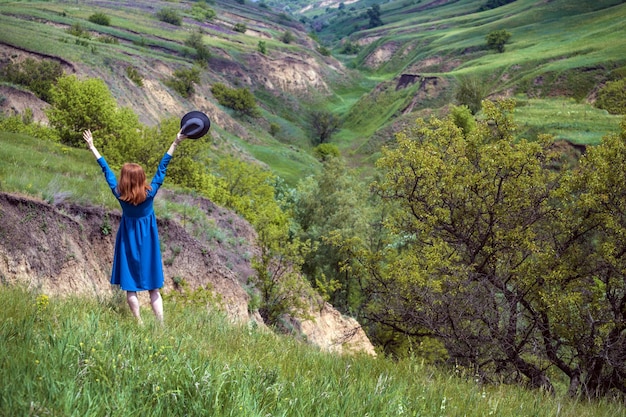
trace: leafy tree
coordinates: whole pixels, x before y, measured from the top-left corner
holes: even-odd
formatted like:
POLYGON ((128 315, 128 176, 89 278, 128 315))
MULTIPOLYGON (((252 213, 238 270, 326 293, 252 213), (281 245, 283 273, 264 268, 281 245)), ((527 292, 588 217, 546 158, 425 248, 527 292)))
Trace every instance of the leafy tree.
POLYGON ((317 143, 322 144, 327 142, 331 139, 332 135, 340 129, 341 123, 339 118, 331 112, 323 110, 311 112, 310 123, 317 143))
POLYGON ((510 118, 512 102, 493 103, 485 101, 485 119, 466 137, 452 119, 419 121, 416 127, 398 135, 397 147, 385 150, 378 164, 385 176, 375 187, 383 199, 393 203, 388 219, 389 226, 396 236, 395 252, 387 253, 390 263, 369 291, 372 295, 370 318, 411 336, 434 336, 443 343, 452 360, 487 377, 498 374, 502 377, 524 376, 530 385, 551 390, 552 384, 544 369, 533 358, 537 342, 536 321, 532 320, 531 303, 541 294, 537 284, 538 261, 536 254, 545 242, 543 230, 555 220, 549 204, 552 193, 558 183, 558 173, 546 167, 551 158, 546 142, 515 142, 512 134, 514 127, 510 118))
POLYGON ((384 25, 384 24, 381 19, 381 14, 380 7, 378 4, 374 4, 372 7, 367 10, 367 15, 369 18, 369 28, 373 28, 384 25))
POLYGON ((363 182, 359 181, 347 168, 344 160, 340 157, 330 157, 325 160, 322 172, 315 176, 307 178, 299 182, 295 195, 293 213, 299 227, 297 235, 301 241, 310 242, 311 251, 305 258, 302 270, 316 288, 329 299, 334 306, 345 312, 355 314, 361 309, 362 287, 361 274, 354 274, 351 270, 345 253, 337 250, 338 242, 356 245, 372 236, 370 225, 372 210, 368 203, 368 190, 363 182))
POLYGON ((189 98, 195 93, 195 89, 194 85, 200 83, 200 69, 196 67, 187 69, 183 68, 175 71, 172 77, 171 77, 165 81, 166 85, 172 88, 185 98, 189 98))
POLYGON ((110 147, 111 157, 115 158, 114 153, 124 152, 110 145, 125 136, 126 137, 139 127, 138 118, 129 108, 118 108, 117 104, 105 83, 100 79, 93 79, 80 80, 74 75, 60 77, 56 85, 51 88, 51 106, 46 112, 51 127, 58 131, 61 142, 73 146, 83 146, 82 131, 90 128, 94 133, 95 140, 100 142, 100 146, 104 151, 110 147))
POLYGON ((182 18, 177 10, 173 8, 163 8, 156 13, 156 17, 160 20, 167 23, 178 26, 182 26, 182 18))
POLYGON ((105 26, 109 26, 110 24, 110 17, 105 14, 101 12, 97 12, 89 16, 88 20, 93 23, 105 26))
POLYGON ((511 36, 511 33, 503 29, 499 30, 492 31, 486 35, 486 40, 488 48, 493 49, 502 54, 505 50, 505 45, 509 40, 511 36))
POLYGON ((247 115, 253 117, 258 117, 259 113, 254 96, 247 88, 243 88, 233 89, 228 87, 222 83, 216 83, 212 86, 211 91, 220 104, 230 108, 241 114, 247 115))
POLYGON ((598 96, 595 105, 597 107, 606 110, 612 114, 626 114, 626 79, 620 79, 622 80, 607 82, 606 85, 598 92, 598 96))
POLYGON ((28 58, 23 61, 18 63, 10 62, 2 69, 1 75, 3 79, 9 82, 24 86, 30 90, 41 99, 48 102, 51 100, 50 93, 51 88, 63 74, 63 71, 60 63, 50 60, 45 60, 37 61, 31 58, 28 58))

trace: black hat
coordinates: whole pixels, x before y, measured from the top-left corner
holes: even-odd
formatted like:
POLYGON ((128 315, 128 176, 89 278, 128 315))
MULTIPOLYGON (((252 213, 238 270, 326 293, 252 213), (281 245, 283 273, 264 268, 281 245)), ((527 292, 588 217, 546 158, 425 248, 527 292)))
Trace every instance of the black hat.
POLYGON ((210 121, 207 115, 199 111, 191 111, 183 116, 181 120, 181 132, 188 138, 193 139, 197 139, 205 135, 208 131, 210 127, 210 121))

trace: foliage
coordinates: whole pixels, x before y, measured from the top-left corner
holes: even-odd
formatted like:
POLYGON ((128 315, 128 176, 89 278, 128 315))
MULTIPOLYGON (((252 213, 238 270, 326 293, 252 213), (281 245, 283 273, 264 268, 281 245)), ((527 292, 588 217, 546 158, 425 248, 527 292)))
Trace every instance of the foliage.
POLYGON ((373 7, 368 8, 367 11, 367 15, 369 18, 369 28, 373 28, 384 25, 384 24, 381 18, 381 12, 379 4, 375 4, 371 6, 373 7))
POLYGON ((295 40, 295 36, 294 35, 291 31, 287 30, 282 34, 280 38, 281 42, 286 43, 284 44, 289 44, 295 40))
POLYGON ((467 76, 463 75, 458 77, 458 84, 455 95, 456 101, 462 106, 466 106, 472 114, 478 113, 482 107, 482 101, 489 93, 489 87, 483 79, 477 76, 467 76))
POLYGON ((350 415, 366 416, 438 415, 456 410, 470 417, 494 414, 504 417, 523 415, 573 417, 619 416, 624 414, 623 403, 603 401, 589 403, 508 386, 487 387, 475 383, 469 374, 450 372, 424 365, 418 357, 396 361, 382 357, 373 358, 366 355, 337 355, 288 337, 263 330, 252 323, 248 325, 235 324, 220 311, 180 297, 164 298, 166 327, 156 328, 147 313, 144 326, 138 326, 123 305, 123 293, 100 297, 60 297, 27 291, 19 287, 2 285, 0 289, 0 337, 3 341, 3 371, 0 375, 0 408, 5 415, 52 415, 150 415, 156 417, 189 415, 234 416, 299 416, 320 417, 350 415), (15 384, 15 375, 20 375, 20 384, 15 384), (61 392, 82 394, 65 395, 61 392))
POLYGON ((51 100, 50 93, 50 89, 64 73, 60 63, 52 60, 44 60, 38 61, 31 58, 28 58, 20 62, 8 62, 2 69, 0 74, 3 80, 26 87, 38 97, 47 102, 51 100))
POLYGON ((185 45, 194 48, 196 51, 196 60, 203 65, 207 64, 211 57, 211 54, 208 48, 203 41, 203 35, 201 31, 202 30, 192 31, 185 41, 185 45))
POLYGON ((344 43, 342 48, 341 51, 342 54, 353 55, 357 54, 359 53, 361 48, 359 44, 355 42, 352 42, 348 40, 344 43))
POLYGON ((12 116, 0 116, 0 131, 25 134, 37 138, 57 142, 59 139, 57 132, 47 127, 31 121, 26 117, 18 115, 12 116))
POLYGON ((254 96, 248 88, 231 88, 222 83, 216 83, 211 87, 211 91, 220 104, 224 106, 232 109, 239 113, 253 117, 258 117, 259 113, 254 96))
POLYGON ((339 149, 335 144, 324 143, 317 146, 313 149, 313 153, 320 161, 324 162, 332 158, 340 157, 340 153, 339 149))
POLYGON ((368 318, 413 338, 433 336, 442 341, 451 360, 474 371, 483 378, 525 383, 551 391, 555 388, 550 376, 557 370, 569 379, 569 395, 602 396, 626 392, 623 354, 626 350, 623 323, 626 317, 616 306, 626 304, 626 280, 620 272, 624 262, 619 236, 626 230, 620 213, 626 180, 612 168, 626 162, 626 122, 621 135, 609 135, 583 162, 578 172, 554 170, 556 157, 549 149, 550 138, 540 137, 538 142, 514 141, 511 101, 484 102, 484 118, 465 136, 452 119, 419 121, 416 127, 399 134, 395 148, 385 150, 379 164, 385 177, 374 186, 382 198, 390 202, 386 225, 395 238, 392 245, 365 263, 370 272, 368 318), (376 262, 382 255, 387 261, 382 265, 376 262))
POLYGON ((182 25, 182 18, 177 10, 173 8, 166 7, 159 10, 156 14, 157 19, 159 20, 173 25, 180 26, 182 25))
POLYGON ((456 126, 460 128, 465 136, 471 133, 476 127, 476 122, 468 106, 464 105, 459 106, 452 106, 450 113, 453 121, 456 126))
POLYGON ((259 40, 257 45, 257 49, 261 54, 265 55, 267 52, 267 44, 265 41, 259 40))
POLYGON ((83 38, 90 39, 90 36, 91 37, 89 33, 79 22, 75 23, 65 31, 70 34, 79 38, 83 38))
POLYGON ((312 111, 310 118, 310 122, 315 142, 321 144, 330 141, 332 135, 338 131, 341 126, 341 122, 338 116, 335 115, 329 111, 323 110, 312 111))
POLYGON ((375 236, 370 227, 373 209, 368 203, 368 191, 364 183, 358 181, 354 173, 349 171, 341 157, 330 157, 325 160, 322 172, 299 182, 293 204, 293 215, 299 227, 296 235, 303 241, 309 241, 315 249, 306 256, 302 269, 313 285, 327 295, 330 302, 342 311, 354 314, 361 309, 363 281, 363 275, 355 273, 350 266, 350 261, 345 252, 337 249, 341 244, 362 245, 375 236))
POLYGON ((191 14, 197 21, 201 22, 213 20, 217 15, 215 11, 211 8, 203 1, 198 1, 193 4, 191 10, 191 14))
POLYGON ((511 33, 503 29, 495 30, 488 33, 485 38, 487 43, 487 47, 490 49, 496 50, 497 52, 502 53, 505 51, 505 45, 509 40, 511 36, 511 33))
POLYGON ((233 26, 233 30, 240 33, 245 33, 247 30, 247 25, 244 23, 243 23, 239 22, 241 23, 237 23, 233 26))
POLYGON ((136 67, 130 65, 125 68, 126 75, 130 78, 133 83, 139 87, 143 87, 143 78, 136 67))
POLYGON ((195 89, 194 85, 200 83, 200 69, 196 67, 190 68, 182 68, 174 71, 173 76, 164 81, 165 84, 179 93, 182 97, 189 98, 195 93, 195 89))
POLYGON ((594 106, 606 110, 612 114, 626 114, 626 79, 622 79, 617 81, 610 81, 598 92, 598 96, 594 106))
POLYGON ((317 50, 321 55, 326 56, 330 56, 331 54, 331 53, 330 49, 324 46, 319 46, 317 49, 317 50))
POLYGON ((99 25, 108 26, 110 25, 110 18, 106 14, 101 12, 97 12, 89 16, 88 20, 91 22, 99 25))
POLYGON ((119 149, 113 144, 120 140, 126 143, 139 126, 138 118, 129 108, 118 108, 116 102, 102 79, 92 79, 80 80, 74 75, 70 75, 59 78, 57 84, 51 88, 51 106, 46 112, 50 125, 57 131, 62 143, 73 146, 83 146, 82 132, 86 129, 92 129, 96 143, 114 155, 119 155, 119 149))

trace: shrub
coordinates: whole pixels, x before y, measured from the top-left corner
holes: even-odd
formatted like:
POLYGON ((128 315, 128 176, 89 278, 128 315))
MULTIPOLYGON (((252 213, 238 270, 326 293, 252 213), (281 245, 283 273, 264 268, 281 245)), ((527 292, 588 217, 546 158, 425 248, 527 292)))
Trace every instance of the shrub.
POLYGON ((267 45, 265 41, 259 40, 258 43, 258 50, 260 53, 265 55, 267 52, 267 45))
POLYGON ((180 26, 182 25, 182 18, 179 14, 178 11, 172 8, 164 8, 157 12, 156 17, 160 20, 164 22, 169 23, 173 25, 180 26))
POLYGON ((85 38, 90 39, 90 36, 88 31, 86 31, 80 23, 74 23, 71 27, 66 30, 68 34, 81 38, 85 38))
POLYGON ((202 22, 203 21, 213 20, 216 16, 216 12, 212 9, 204 2, 198 2, 193 4, 191 11, 191 15, 198 21, 202 22))
POLYGON ((246 24, 242 23, 238 23, 234 25, 233 30, 237 32, 244 33, 246 32, 247 28, 246 24))
POLYGON ((503 29, 499 30, 496 30, 489 33, 486 36, 487 45, 489 49, 493 49, 502 54, 505 50, 504 46, 508 41, 512 35, 511 33, 503 29))
POLYGON ((595 106, 601 109, 607 110, 610 114, 626 114, 626 79, 610 82, 609 82, 599 91, 595 106))
POLYGON ((105 26, 109 26, 110 24, 110 19, 106 14, 99 12, 91 15, 88 19, 90 22, 101 25, 105 26))
POLYGON ((289 44, 295 40, 295 37, 292 32, 288 30, 289 31, 285 31, 281 37, 281 41, 286 44, 289 44))
POLYGON ((136 68, 132 66, 128 66, 125 71, 127 76, 138 86, 141 87, 143 86, 143 79, 139 72, 136 68))
POLYGON ((180 69, 175 71, 172 77, 165 81, 165 84, 179 93, 182 97, 189 98, 194 94, 195 90, 194 85, 200 82, 200 70, 196 67, 189 69, 180 69))
POLYGON ((313 149, 314 156, 318 159, 323 162, 328 160, 331 158, 339 157, 340 153, 339 149, 336 145, 327 143, 322 143, 313 149))
POLYGON ((341 51, 342 54, 353 55, 358 54, 360 51, 360 46, 356 43, 354 43, 350 41, 346 41, 341 51))
POLYGON ((224 106, 232 109, 239 113, 253 117, 257 117, 259 113, 254 96, 247 88, 232 89, 221 83, 217 83, 212 86, 211 91, 220 104, 224 106))
POLYGON ((37 61, 31 58, 28 58, 20 63, 9 63, 1 70, 0 75, 3 80, 26 87, 38 97, 47 102, 50 102, 50 89, 63 74, 63 71, 60 63, 56 61, 48 60, 37 61))

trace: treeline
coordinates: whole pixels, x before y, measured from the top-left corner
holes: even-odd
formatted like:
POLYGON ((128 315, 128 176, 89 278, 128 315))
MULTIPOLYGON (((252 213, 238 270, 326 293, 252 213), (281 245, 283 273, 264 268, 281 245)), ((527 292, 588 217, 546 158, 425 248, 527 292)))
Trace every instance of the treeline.
MULTIPOLYGON (((486 102, 476 117, 465 107, 454 108, 447 118, 423 120, 397 135, 397 142, 383 151, 371 184, 361 181, 336 152, 320 152, 323 169, 291 189, 266 169, 231 158, 209 160, 209 138, 183 142, 168 171, 168 180, 199 193, 247 218, 257 231, 262 254, 252 262, 258 274, 252 280, 260 295, 258 309, 268 323, 278 325, 286 314, 303 315, 314 291, 344 312, 357 317, 381 351, 398 356, 417 354, 431 361, 465 367, 482 380, 522 383, 552 391, 556 380, 567 379, 570 394, 594 397, 626 394, 626 178, 626 120, 620 134, 607 135, 600 145, 589 149, 576 167, 567 166, 552 149, 549 136, 534 142, 514 139, 513 101, 486 102)), ((178 130, 178 120, 168 118, 153 128, 141 125, 131 109, 119 108, 102 80, 62 76, 49 88, 50 107, 47 113, 51 129, 16 116, 0 119, 1 130, 19 131, 72 146, 82 146, 81 131, 91 128, 98 146, 114 168, 130 160, 153 168, 178 130)))

